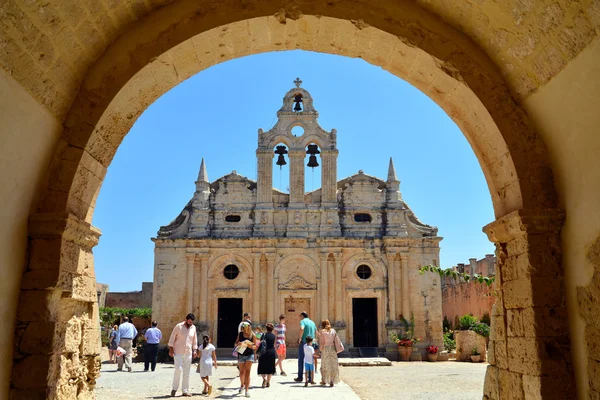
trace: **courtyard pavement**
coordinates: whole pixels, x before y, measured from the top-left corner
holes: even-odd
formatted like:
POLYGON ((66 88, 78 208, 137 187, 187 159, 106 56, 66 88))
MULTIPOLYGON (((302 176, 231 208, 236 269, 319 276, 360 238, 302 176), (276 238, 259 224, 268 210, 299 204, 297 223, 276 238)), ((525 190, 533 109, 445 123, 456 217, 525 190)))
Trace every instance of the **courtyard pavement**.
MULTIPOLYGON (((423 362, 413 362, 407 363, 393 362, 391 366, 363 367, 340 367, 340 375, 343 382, 333 388, 317 385, 306 387, 293 381, 297 360, 286 360, 284 367, 288 373, 287 377, 276 375, 272 379, 270 388, 261 388, 262 379, 256 374, 257 364, 254 364, 251 374, 250 398, 267 400, 280 399, 295 399, 382 400, 412 399, 423 400, 479 400, 482 396, 486 364, 459 363, 454 361, 433 363, 423 362)), ((98 400, 169 399, 174 368, 172 364, 158 364, 155 372, 143 372, 143 364, 134 363, 132 372, 116 372, 116 364, 103 363, 100 377, 97 382, 96 395, 98 400)), ((230 366, 219 366, 212 375, 213 392, 210 398, 232 399, 245 397, 238 394, 239 384, 236 367, 230 366)), ((194 397, 209 397, 201 395, 202 383, 193 365, 190 380, 191 391, 194 397)), ((321 377, 317 373, 315 379, 318 383, 321 377)), ((176 395, 181 398, 181 390, 176 395)))

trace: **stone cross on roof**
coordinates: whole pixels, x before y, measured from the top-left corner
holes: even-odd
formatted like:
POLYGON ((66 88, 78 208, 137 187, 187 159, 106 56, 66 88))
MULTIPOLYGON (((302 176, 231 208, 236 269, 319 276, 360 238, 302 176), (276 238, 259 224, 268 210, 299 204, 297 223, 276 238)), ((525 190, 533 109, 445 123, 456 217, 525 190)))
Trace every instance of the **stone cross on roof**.
POLYGON ((302 83, 302 79, 301 81, 299 77, 297 77, 296 80, 293 81, 293 82, 296 86, 298 89, 302 83))

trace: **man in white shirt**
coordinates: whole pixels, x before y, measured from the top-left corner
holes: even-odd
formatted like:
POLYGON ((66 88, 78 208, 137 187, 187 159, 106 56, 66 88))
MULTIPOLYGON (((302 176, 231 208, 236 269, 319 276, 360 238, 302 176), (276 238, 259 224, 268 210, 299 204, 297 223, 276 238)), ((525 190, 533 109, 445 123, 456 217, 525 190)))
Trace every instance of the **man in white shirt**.
POLYGON ((132 371, 132 343, 133 339, 137 336, 138 332, 134 325, 130 323, 128 317, 123 317, 123 323, 119 327, 117 333, 117 342, 121 348, 125 350, 125 354, 119 357, 118 358, 118 371, 122 371, 123 367, 124 362, 127 369, 129 373, 132 371))
POLYGON ((175 368, 174 377, 172 386, 171 397, 174 397, 179 387, 182 372, 183 370, 182 387, 183 397, 193 397, 189 391, 189 378, 192 359, 196 355, 198 347, 197 340, 196 327, 192 324, 196 317, 190 312, 184 321, 176 325, 173 330, 168 343, 169 349, 169 355, 174 358, 175 368))

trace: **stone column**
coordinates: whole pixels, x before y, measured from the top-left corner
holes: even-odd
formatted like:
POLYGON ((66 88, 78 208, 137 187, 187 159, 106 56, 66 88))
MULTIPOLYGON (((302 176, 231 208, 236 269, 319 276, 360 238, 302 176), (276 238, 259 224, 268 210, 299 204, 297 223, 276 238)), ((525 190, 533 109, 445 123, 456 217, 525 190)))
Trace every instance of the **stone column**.
POLYGON ((409 261, 409 253, 400 253, 401 262, 402 282, 401 298, 402 308, 402 314, 405 319, 410 320, 411 315, 410 300, 410 292, 408 263, 409 261))
POLYGON ((272 162, 274 154, 272 149, 257 149, 256 153, 257 155, 257 205, 267 206, 268 205, 272 206, 272 188, 273 190, 272 173, 273 167, 272 162))
POLYGON ((253 274, 254 278, 253 283, 253 297, 253 307, 252 316, 258 323, 260 320, 260 261, 263 253, 253 253, 253 266, 254 270, 253 274))
POLYGON ((473 278, 473 277, 476 272, 477 263, 477 259, 475 258, 469 258, 470 270, 470 277, 473 278))
POLYGON ((45 213, 33 215, 29 221, 29 255, 28 264, 24 271, 16 321, 10 399, 57 399, 83 397, 92 392, 100 369, 99 343, 100 339, 100 327, 92 249, 98 242, 100 231, 84 221, 69 213, 45 213))
POLYGON ((200 306, 199 319, 202 321, 209 321, 208 310, 209 295, 208 291, 208 287, 209 265, 208 261, 210 257, 209 254, 198 254, 201 265, 201 269, 200 300, 200 306))
POLYGON ((274 320, 274 267, 274 263, 276 255, 275 253, 266 253, 265 255, 267 259, 267 274, 266 278, 267 286, 267 322, 273 322, 274 320))
POLYGON ((394 252, 387 253, 388 267, 387 276, 388 274, 388 293, 389 315, 389 320, 397 320, 396 309, 396 298, 395 275, 395 261, 396 253, 394 252))
POLYGON ((495 287, 497 300, 492 310, 490 340, 488 354, 490 365, 487 369, 484 387, 484 399, 523 399, 527 398, 560 399, 572 399, 576 398, 571 361, 568 319, 564 289, 560 232, 564 217, 560 210, 519 210, 510 213, 484 227, 484 231, 496 246, 497 264, 495 287))
POLYGON ((321 150, 322 170, 321 187, 322 203, 337 203, 336 190, 337 192, 337 162, 338 150, 322 149, 321 150))
POLYGON ((320 289, 321 293, 321 321, 328 317, 328 306, 329 302, 328 289, 328 259, 329 253, 321 253, 320 256, 321 281, 321 285, 320 289))
POLYGON ((304 204, 304 177, 305 169, 304 162, 306 154, 304 149, 296 149, 294 150, 289 150, 290 168, 290 177, 289 181, 290 189, 290 204, 304 204))
POLYGON ((185 298, 186 296, 186 314, 192 312, 193 312, 194 306, 194 269, 195 269, 194 265, 196 257, 196 253, 186 253, 187 265, 186 291, 185 298))
POLYGON ((344 319, 342 307, 343 300, 342 295, 342 253, 335 253, 335 316, 336 322, 342 322, 344 319))

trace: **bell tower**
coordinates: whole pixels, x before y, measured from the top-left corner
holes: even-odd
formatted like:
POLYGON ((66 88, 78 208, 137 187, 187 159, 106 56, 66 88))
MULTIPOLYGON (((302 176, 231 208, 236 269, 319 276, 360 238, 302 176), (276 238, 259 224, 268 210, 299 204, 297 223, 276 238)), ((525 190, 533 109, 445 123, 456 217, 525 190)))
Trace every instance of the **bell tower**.
POLYGON ((258 147, 256 152, 258 165, 256 210, 260 215, 254 231, 258 236, 273 236, 275 229, 273 215, 274 211, 273 194, 273 179, 272 166, 274 154, 278 154, 278 163, 285 163, 285 156, 289 157, 289 201, 287 205, 288 217, 285 231, 287 237, 308 237, 309 211, 312 225, 315 219, 319 226, 318 233, 322 236, 332 236, 340 234, 339 218, 337 212, 337 197, 336 193, 337 177, 337 136, 335 128, 328 132, 322 129, 317 122, 318 114, 313 105, 313 99, 309 92, 301 86, 302 82, 298 77, 294 82, 294 87, 285 94, 282 107, 277 113, 277 122, 271 130, 264 132, 260 128, 258 132, 258 147), (318 164, 317 155, 321 157, 321 195, 318 204, 307 202, 305 194, 305 180, 306 160, 309 168, 318 164), (299 125, 303 130, 302 135, 294 135, 291 130, 299 125))

